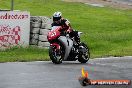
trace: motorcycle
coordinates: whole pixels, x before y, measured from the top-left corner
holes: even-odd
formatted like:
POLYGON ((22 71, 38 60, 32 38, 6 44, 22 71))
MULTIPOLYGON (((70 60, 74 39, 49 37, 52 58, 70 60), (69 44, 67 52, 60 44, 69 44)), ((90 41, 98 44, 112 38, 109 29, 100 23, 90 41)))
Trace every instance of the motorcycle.
MULTIPOLYGON (((90 56, 89 48, 88 47, 85 43, 81 42, 79 46, 77 48, 76 44, 77 46, 77 42, 73 39, 75 38, 71 38, 70 39, 69 34, 65 35, 62 35, 61 32, 61 28, 60 26, 56 26, 51 28, 53 29, 49 32, 48 33, 47 38, 50 44, 49 50, 49 54, 50 58, 54 64, 59 64, 63 62, 61 61, 75 61, 77 60, 82 63, 86 63, 89 60, 90 56)), ((83 32, 78 32, 79 38, 80 36, 82 33, 83 32)))

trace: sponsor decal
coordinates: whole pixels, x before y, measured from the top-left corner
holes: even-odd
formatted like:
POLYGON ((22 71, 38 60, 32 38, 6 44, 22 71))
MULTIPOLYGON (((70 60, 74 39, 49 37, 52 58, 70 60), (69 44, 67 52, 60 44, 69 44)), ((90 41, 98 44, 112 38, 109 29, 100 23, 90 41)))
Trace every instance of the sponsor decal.
POLYGON ((11 19, 25 19, 29 18, 29 15, 25 14, 20 14, 12 13, 14 14, 10 13, 6 13, 2 15, 0 15, 0 19, 8 19, 6 20, 11 19))

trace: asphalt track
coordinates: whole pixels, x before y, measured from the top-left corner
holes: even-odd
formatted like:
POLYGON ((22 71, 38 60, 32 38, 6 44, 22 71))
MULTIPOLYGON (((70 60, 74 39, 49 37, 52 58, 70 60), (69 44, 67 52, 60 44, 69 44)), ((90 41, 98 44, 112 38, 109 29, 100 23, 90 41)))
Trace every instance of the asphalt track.
POLYGON ((63 62, 62 64, 58 65, 52 64, 52 62, 51 61, 43 62, 26 62, 0 63, 0 88, 132 88, 132 85, 128 86, 118 86, 120 85, 113 86, 115 85, 107 86, 109 85, 101 86, 89 86, 83 87, 79 84, 78 79, 79 76, 81 76, 81 68, 84 67, 89 73, 89 78, 92 79, 127 79, 132 80, 132 57, 111 57, 109 58, 89 60, 89 62, 85 64, 80 64, 78 61, 74 62, 63 62))

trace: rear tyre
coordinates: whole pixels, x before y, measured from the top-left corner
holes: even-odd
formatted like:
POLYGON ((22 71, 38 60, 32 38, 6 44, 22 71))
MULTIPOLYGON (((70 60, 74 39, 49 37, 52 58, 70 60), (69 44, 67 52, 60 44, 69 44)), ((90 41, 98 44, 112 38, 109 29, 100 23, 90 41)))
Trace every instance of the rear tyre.
POLYGON ((63 58, 61 54, 58 54, 55 50, 54 52, 54 48, 52 47, 50 47, 49 50, 49 54, 50 58, 54 64, 61 64, 62 62, 62 58, 63 58))
POLYGON ((82 63, 86 63, 89 59, 90 58, 90 54, 89 49, 87 45, 83 43, 81 43, 79 47, 82 47, 79 52, 79 56, 78 61, 82 63))

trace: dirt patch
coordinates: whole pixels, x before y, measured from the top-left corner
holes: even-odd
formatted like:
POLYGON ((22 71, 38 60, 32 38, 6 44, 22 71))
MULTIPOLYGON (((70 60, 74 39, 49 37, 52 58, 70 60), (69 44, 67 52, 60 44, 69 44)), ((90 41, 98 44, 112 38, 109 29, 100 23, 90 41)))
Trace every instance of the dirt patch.
POLYGON ((73 2, 80 2, 90 4, 100 4, 105 6, 109 6, 112 7, 126 10, 127 9, 132 9, 132 3, 124 2, 113 0, 64 0, 62 1, 73 2))

